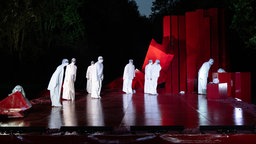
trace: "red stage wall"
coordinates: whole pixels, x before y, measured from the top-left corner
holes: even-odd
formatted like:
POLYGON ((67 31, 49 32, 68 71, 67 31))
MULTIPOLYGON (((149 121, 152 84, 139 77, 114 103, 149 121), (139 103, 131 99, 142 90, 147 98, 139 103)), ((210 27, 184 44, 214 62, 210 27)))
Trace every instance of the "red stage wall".
POLYGON ((171 66, 170 70, 171 68, 170 74, 171 72, 172 82, 171 84, 172 88, 172 93, 178 93, 179 91, 179 53, 178 48, 179 50, 178 39, 178 16, 171 16, 171 26, 170 24, 171 29, 170 48, 170 52, 174 54, 175 56, 173 60, 172 61, 171 66))
POLYGON ((208 61, 210 57, 211 59, 210 50, 210 46, 206 44, 210 43, 209 42, 209 32, 208 28, 209 24, 209 20, 208 18, 204 18, 204 10, 198 10, 194 12, 187 12, 186 15, 186 49, 187 69, 187 81, 188 85, 187 90, 189 92, 197 91, 197 73, 203 62, 208 61))
MULTIPOLYGON (((159 84, 165 83, 165 92, 170 93, 179 93, 180 91, 184 91, 188 93, 197 92, 197 78, 198 71, 202 64, 212 58, 215 60, 209 72, 209 82, 212 81, 212 76, 213 72, 217 72, 217 68, 224 68, 228 73, 229 57, 227 51, 226 40, 225 13, 224 9, 215 8, 201 9, 187 12, 183 15, 179 15, 163 16, 163 39, 161 44, 157 43, 153 38, 151 41, 141 69, 136 71, 136 77, 133 82, 133 89, 144 89, 144 69, 149 59, 155 60, 159 59, 161 62, 162 69, 160 73, 159 84)), ((238 98, 250 103, 251 101, 251 80, 250 73, 232 72, 232 80, 234 84, 231 89, 228 89, 227 95, 238 98)), ((121 89, 122 78, 120 78, 109 84, 109 88, 116 88, 121 89)), ((231 87, 231 83, 228 81, 228 87, 231 87)))
MULTIPOLYGON (((198 71, 201 66, 203 62, 207 61, 211 58, 214 58, 214 63, 209 72, 209 81, 212 81, 212 73, 217 71, 218 68, 223 68, 228 72, 228 67, 229 58, 227 54, 226 43, 226 38, 225 31, 226 33, 225 20, 225 14, 223 9, 215 8, 211 8, 207 9, 199 9, 194 11, 190 11, 186 12, 182 15, 163 16, 163 36, 162 43, 157 43, 153 38, 150 44, 141 71, 144 75, 144 68, 147 63, 149 59, 155 60, 160 59, 162 68, 159 80, 159 83, 165 83, 165 92, 170 93, 177 93, 181 91, 184 91, 189 93, 193 92, 197 92, 197 77, 198 71)), ((140 84, 145 82, 141 79, 140 84)), ((144 87, 140 85, 142 89, 144 87)))
MULTIPOLYGON (((165 51, 174 55, 174 57, 171 63, 169 70, 170 74, 167 76, 168 80, 166 80, 166 92, 177 93, 180 91, 193 92, 197 92, 197 74, 199 69, 204 62, 209 60, 209 58, 213 58, 215 60, 214 64, 211 68, 209 74, 216 71, 221 67, 226 69, 226 63, 228 58, 226 54, 226 47, 224 41, 225 34, 224 33, 225 22, 223 22, 224 18, 224 12, 222 9, 213 8, 209 9, 201 9, 193 11, 187 12, 183 15, 165 16, 163 19, 163 44, 167 44, 166 40, 170 39, 170 43, 165 51)), ((213 80, 212 79, 210 74, 209 81, 213 80)))
POLYGON ((178 47, 179 53, 179 85, 180 86, 179 89, 181 91, 186 91, 187 89, 187 71, 186 51, 186 37, 185 20, 185 16, 178 16, 178 37, 178 43, 179 49, 178 47))
POLYGON ((224 10, 216 8, 212 8, 208 9, 201 9, 187 12, 183 15, 179 15, 163 16, 163 39, 161 44, 156 43, 152 38, 142 69, 144 73, 144 68, 147 63, 149 59, 155 59, 156 51, 160 50, 164 55, 161 59, 163 62, 165 56, 169 54, 173 55, 173 59, 167 61, 171 63, 162 65, 164 76, 161 77, 159 83, 165 82, 165 92, 173 93, 177 93, 181 91, 190 92, 197 92, 197 74, 199 69, 204 62, 209 60, 210 58, 214 58, 214 63, 209 72, 209 81, 212 81, 211 76, 212 72, 216 72, 219 67, 226 69, 227 63, 229 58, 226 53, 225 32, 224 11, 224 10))

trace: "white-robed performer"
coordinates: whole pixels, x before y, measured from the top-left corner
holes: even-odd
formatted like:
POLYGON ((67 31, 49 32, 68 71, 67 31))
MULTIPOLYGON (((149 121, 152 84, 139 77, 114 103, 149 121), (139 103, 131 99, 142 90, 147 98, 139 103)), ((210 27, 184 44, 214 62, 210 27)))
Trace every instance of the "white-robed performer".
POLYGON ((96 62, 92 68, 92 88, 91 97, 94 98, 101 98, 100 94, 101 92, 103 77, 103 58, 104 57, 100 56, 98 57, 98 61, 96 62))
POLYGON ((127 63, 124 69, 123 76, 123 86, 122 88, 123 92, 128 93, 126 94, 131 94, 133 93, 132 86, 132 82, 135 76, 135 67, 133 63, 133 61, 134 60, 130 59, 128 65, 127 63))
POLYGON ((149 94, 151 89, 152 89, 152 69, 153 61, 150 59, 148 62, 148 63, 145 67, 144 83, 144 93, 145 93, 149 94))
POLYGON ((211 65, 213 65, 214 61, 211 57, 209 60, 209 61, 203 63, 198 72, 198 94, 206 94, 207 83, 208 79, 208 75, 211 65))
POLYGON ((26 97, 25 91, 24 90, 22 86, 20 85, 16 85, 13 89, 11 94, 10 95, 18 91, 21 92, 24 97, 26 97))
POLYGON ((63 94, 62 98, 66 100, 70 100, 74 101, 75 99, 75 83, 76 79, 77 67, 75 64, 76 63, 76 59, 74 58, 72 58, 71 62, 66 68, 64 81, 63 86, 63 94))
POLYGON ((60 100, 62 84, 63 81, 64 67, 68 65, 68 59, 63 59, 62 62, 62 64, 57 67, 51 78, 47 88, 50 92, 51 105, 54 106, 62 106, 60 100))
POLYGON ((14 93, 18 91, 19 92, 22 94, 25 100, 29 107, 32 107, 32 105, 28 99, 27 100, 25 92, 22 86, 20 85, 16 85, 13 89, 11 94, 8 95, 10 96, 14 93))
POLYGON ((152 66, 152 91, 151 89, 150 94, 156 95, 158 94, 157 91, 158 79, 160 75, 161 66, 160 63, 160 59, 159 61, 158 58, 152 66))
POLYGON ((90 64, 87 68, 86 75, 87 82, 86 83, 86 91, 89 93, 91 93, 92 89, 91 91, 92 87, 92 70, 94 63, 94 61, 91 61, 91 66, 90 64))

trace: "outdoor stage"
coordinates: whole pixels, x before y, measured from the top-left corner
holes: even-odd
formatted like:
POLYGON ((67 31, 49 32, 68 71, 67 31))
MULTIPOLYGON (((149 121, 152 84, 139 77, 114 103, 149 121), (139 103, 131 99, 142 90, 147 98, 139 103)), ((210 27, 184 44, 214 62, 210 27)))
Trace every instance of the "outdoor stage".
POLYGON ((139 91, 131 95, 125 94, 118 90, 102 90, 101 99, 93 99, 84 91, 76 91, 76 101, 62 101, 63 107, 51 107, 49 96, 47 91, 41 94, 41 97, 31 100, 32 107, 24 112, 24 117, 20 118, 12 118, 0 117, 0 139, 1 143, 63 143, 61 144, 70 143, 163 143, 167 144, 172 143, 238 143, 251 143, 256 142, 255 128, 256 120, 256 109, 254 105, 239 101, 230 97, 225 99, 207 99, 206 95, 188 94, 170 94, 159 91, 159 95, 148 95, 139 91))

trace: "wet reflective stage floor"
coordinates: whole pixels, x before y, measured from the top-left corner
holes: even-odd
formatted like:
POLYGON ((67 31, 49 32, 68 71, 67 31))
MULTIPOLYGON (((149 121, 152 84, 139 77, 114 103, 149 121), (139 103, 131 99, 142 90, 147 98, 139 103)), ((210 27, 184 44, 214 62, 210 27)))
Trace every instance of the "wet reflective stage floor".
MULTIPOLYGON (((170 94, 161 92, 157 95, 151 95, 140 92, 132 94, 125 94, 121 91, 109 90, 102 90, 101 99, 94 99, 84 91, 80 91, 76 92, 76 101, 62 101, 62 107, 51 107, 49 96, 46 92, 40 97, 30 101, 33 105, 31 109, 25 111, 23 118, 18 118, 0 119, 0 127, 44 127, 48 129, 75 128, 79 129, 79 128, 88 126, 93 127, 109 127, 117 131, 113 133, 122 133, 129 132, 133 130, 143 131, 147 133, 151 130, 157 129, 160 131, 165 128, 172 127, 173 131, 178 130, 179 138, 185 134, 199 134, 202 139, 203 128, 206 132, 213 130, 215 134, 226 133, 232 131, 236 134, 245 131, 247 137, 256 137, 254 125, 256 124, 256 111, 255 106, 232 98, 208 100, 206 95, 188 94, 170 94)), ((170 138, 167 131, 164 137, 170 138)), ((256 138, 249 138, 252 143, 256 138)), ((169 141, 165 143, 173 143, 169 141)), ((184 143, 190 143, 185 141, 184 143)))

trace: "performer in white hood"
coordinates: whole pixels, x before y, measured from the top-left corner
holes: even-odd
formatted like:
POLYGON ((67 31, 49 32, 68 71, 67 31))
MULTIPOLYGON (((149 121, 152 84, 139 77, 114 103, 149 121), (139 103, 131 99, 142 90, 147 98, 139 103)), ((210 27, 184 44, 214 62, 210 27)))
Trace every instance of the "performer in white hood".
POLYGON ((135 76, 135 67, 133 63, 133 61, 134 60, 130 59, 128 65, 127 63, 124 69, 123 76, 123 89, 122 87, 123 92, 128 93, 126 94, 131 94, 133 93, 132 86, 132 82, 135 76))
POLYGON ((92 70, 94 63, 94 61, 91 61, 91 66, 90 64, 87 68, 86 75, 87 82, 86 83, 86 91, 89 93, 91 93, 92 89, 91 91, 92 87, 92 70))
POLYGON ((54 106, 62 106, 60 100, 62 84, 63 81, 64 67, 68 65, 68 59, 63 59, 62 62, 62 64, 57 67, 51 78, 47 88, 50 92, 51 105, 54 106))
POLYGON ((104 57, 100 56, 99 55, 98 60, 94 65, 92 69, 92 90, 91 97, 94 98, 101 98, 100 94, 101 92, 103 77, 103 58, 104 57))
POLYGON ((152 66, 152 89, 150 90, 150 94, 156 95, 158 94, 157 91, 158 79, 160 75, 161 66, 160 64, 160 60, 157 59, 153 65, 152 66))
POLYGON ((75 83, 76 79, 77 67, 75 64, 76 63, 76 59, 74 58, 72 58, 71 62, 66 68, 64 81, 63 88, 63 96, 62 98, 67 100, 71 100, 74 101, 75 99, 75 83))
POLYGON ((148 63, 145 67, 144 83, 144 93, 149 94, 152 88, 152 71, 153 61, 150 59, 148 62, 148 63))
POLYGON ((198 72, 198 94, 206 94, 207 83, 208 77, 208 73, 210 69, 211 65, 213 65, 214 61, 212 58, 210 59, 209 60, 209 61, 203 63, 198 72))

